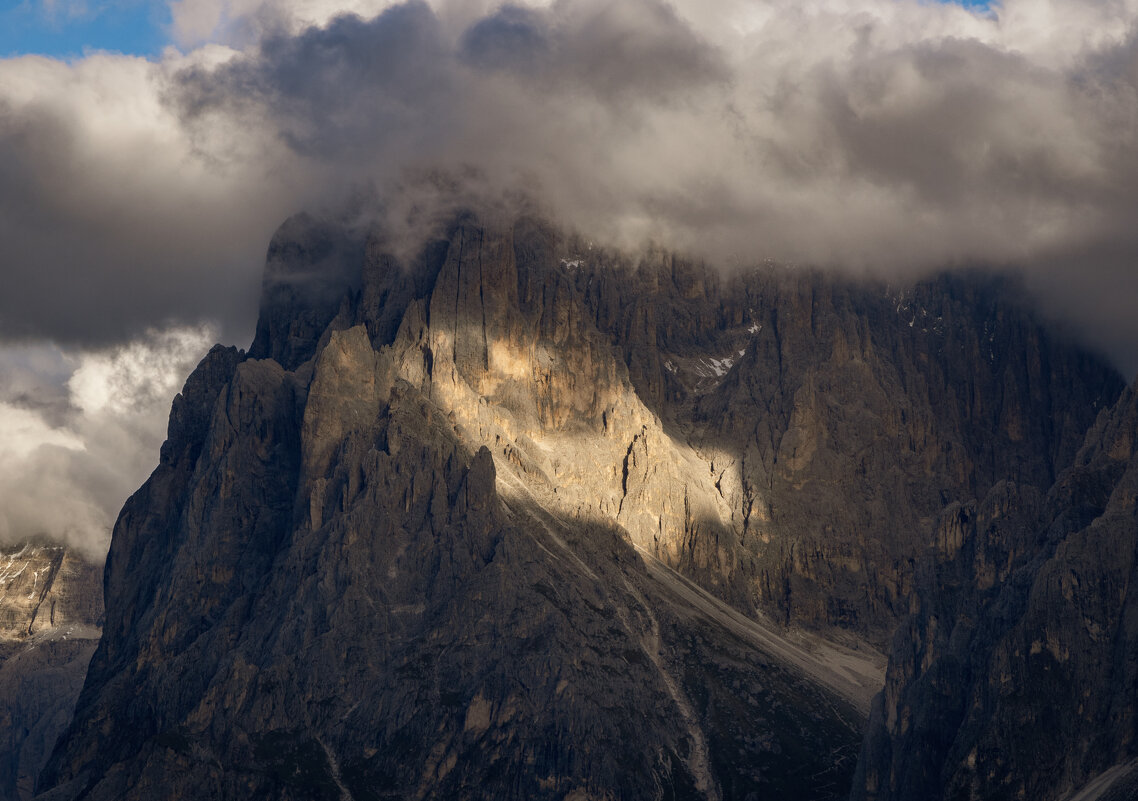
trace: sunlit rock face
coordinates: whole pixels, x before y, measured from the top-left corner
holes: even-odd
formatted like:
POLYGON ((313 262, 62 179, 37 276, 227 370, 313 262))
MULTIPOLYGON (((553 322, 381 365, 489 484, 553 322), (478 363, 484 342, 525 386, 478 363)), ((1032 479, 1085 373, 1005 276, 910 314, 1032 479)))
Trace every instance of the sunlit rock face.
POLYGON ((24 799, 32 796, 36 779, 60 734, 66 729, 98 639, 102 610, 102 589, 98 569, 68 549, 47 543, 28 542, 0 549, 0 799, 24 799))
MULTIPOLYGON (((663 276, 598 308, 629 308, 655 319, 643 344, 623 346, 642 375, 636 382, 642 397, 653 398, 707 461, 734 517, 732 537, 717 539, 733 557, 719 566, 750 602, 790 623, 850 628, 884 643, 908 605, 914 562, 934 535, 936 518, 945 504, 966 500, 1006 479, 1047 490, 1059 470, 1069 463, 1096 414, 1116 397, 1123 386, 1114 372, 1049 334, 1023 306, 1013 285, 983 276, 948 276, 905 290, 852 284, 809 272, 772 269, 725 279, 671 260, 663 276), (701 362, 715 368, 717 358, 724 375, 694 372, 701 362)), ((701 566, 684 564, 695 576, 701 566)))
POLYGON ((976 277, 942 279, 903 292, 772 267, 727 278, 664 253, 612 254, 533 219, 491 224, 467 213, 437 232, 409 259, 399 259, 381 231, 364 237, 308 217, 289 221, 271 245, 257 336, 249 353, 215 347, 175 401, 161 465, 121 512, 108 560, 106 627, 71 727, 40 780, 47 798, 714 798, 846 796, 869 697, 880 687, 882 662, 873 649, 909 610, 918 561, 942 534, 937 515, 1008 480, 1042 494, 1075 454, 1099 410, 1114 403, 1123 385, 1109 367, 1050 335, 1019 305, 1014 287, 976 277))

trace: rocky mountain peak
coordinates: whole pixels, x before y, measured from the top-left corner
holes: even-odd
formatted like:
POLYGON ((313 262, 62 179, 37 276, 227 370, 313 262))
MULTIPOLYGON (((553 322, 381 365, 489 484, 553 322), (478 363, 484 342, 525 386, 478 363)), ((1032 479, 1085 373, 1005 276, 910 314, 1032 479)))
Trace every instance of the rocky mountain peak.
POLYGON ((270 246, 258 333, 249 354, 217 347, 202 361, 174 405, 161 464, 120 515, 107 564, 107 626, 71 727, 42 777, 52 798, 239 797, 747 798, 749 793, 820 799, 844 796, 869 699, 880 686, 882 659, 875 649, 909 612, 931 547, 1001 583, 1027 548, 999 543, 968 545, 973 520, 1034 509, 1123 386, 1109 366, 1050 334, 1005 288, 948 276, 897 292, 832 276, 770 267, 729 275, 658 249, 631 255, 606 250, 531 217, 505 223, 466 212, 431 234, 410 258, 380 231, 364 236, 306 216, 288 221, 270 246))

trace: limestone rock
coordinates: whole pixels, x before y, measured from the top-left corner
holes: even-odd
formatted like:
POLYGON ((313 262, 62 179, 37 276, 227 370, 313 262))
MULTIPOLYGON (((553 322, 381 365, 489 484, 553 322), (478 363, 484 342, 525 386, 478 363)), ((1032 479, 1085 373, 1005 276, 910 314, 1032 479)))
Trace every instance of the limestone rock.
MULTIPOLYGON (((196 468, 185 476, 184 507, 170 533, 151 542, 163 555, 134 550, 135 571, 163 567, 168 573, 146 608, 110 596, 108 619, 130 635, 104 644, 94 661, 75 724, 42 782, 61 798, 82 790, 85 798, 364 798, 379 797, 472 798, 655 797, 722 798, 732 788, 774 788, 826 799, 847 780, 860 717, 853 707, 715 625, 697 628, 662 595, 635 552, 616 530, 596 524, 566 527, 524 493, 504 501, 493 454, 485 447, 469 452, 445 411, 403 379, 377 393, 376 365, 392 363, 371 349, 361 328, 332 335, 315 363, 307 393, 274 362, 244 361, 216 393, 213 415, 196 448, 184 442, 172 452, 199 452, 196 468), (293 506, 275 492, 319 486, 319 497, 293 506), (741 733, 756 714, 768 717, 761 737, 741 733), (716 755, 741 749, 754 753, 745 765, 716 755), (317 425, 315 416, 339 415, 339 427, 317 425)), ((114 536, 124 546, 168 512, 127 509, 114 536)), ((161 467, 150 483, 165 482, 176 464, 161 467)), ((207 382, 213 371, 206 364, 190 382, 207 382)))
POLYGON ((982 513, 1019 519, 1071 460, 1097 413, 1123 390, 1111 368, 1051 335, 1018 301, 1015 288, 947 277, 905 292, 771 267, 729 279, 667 253, 612 254, 530 218, 499 226, 464 213, 428 237, 417 255, 405 261, 380 230, 363 237, 305 217, 288 222, 271 245, 258 332, 249 355, 218 347, 207 356, 175 403, 160 466, 119 515, 107 564, 106 634, 94 657, 73 723, 40 779, 45 798, 655 798, 842 797, 849 785, 866 699, 881 679, 874 649, 905 614, 929 549, 958 556, 995 588, 1035 545, 1015 538, 969 547, 965 520, 937 523, 942 508, 996 492, 982 513))
POLYGON ((45 542, 30 542, 0 550, 0 799, 31 799, 37 777, 58 738, 68 725, 100 632, 102 609, 102 589, 99 569, 65 547, 45 542))
POLYGON ((1013 486, 997 486, 983 503, 949 507, 941 521, 943 540, 919 586, 913 614, 896 636, 886 687, 871 721, 853 798, 880 799, 990 797, 1066 798, 1096 776, 1135 759, 1135 681, 1138 676, 1138 607, 1131 591, 1136 577, 1138 470, 1138 394, 1130 388, 1112 410, 1103 412, 1074 461, 1044 498, 1027 498, 1013 486))

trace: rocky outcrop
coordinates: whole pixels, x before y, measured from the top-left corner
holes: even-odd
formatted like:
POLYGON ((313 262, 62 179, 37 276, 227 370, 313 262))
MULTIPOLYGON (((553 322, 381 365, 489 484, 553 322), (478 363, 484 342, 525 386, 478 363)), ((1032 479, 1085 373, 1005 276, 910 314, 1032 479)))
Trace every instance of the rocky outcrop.
MULTIPOLYGON (((778 792, 809 798, 840 798, 852 773, 863 687, 850 680, 821 681, 777 654, 783 648, 826 677, 825 654, 753 630, 662 566, 653 574, 633 543, 650 546, 662 523, 639 514, 619 528, 624 496, 666 499, 680 522, 696 507, 664 492, 681 467, 652 468, 656 453, 683 453, 632 391, 626 369, 593 325, 564 306, 524 305, 513 240, 468 218, 453 226, 426 296, 418 296, 417 283, 376 267, 374 247, 318 338, 288 323, 285 310, 269 308, 263 330, 283 332, 291 346, 280 351, 274 334, 257 343, 262 359, 215 347, 176 399, 160 467, 121 512, 108 559, 106 635, 94 657, 72 727, 40 781, 46 798, 731 798, 778 792), (404 305, 394 332, 384 296, 404 305)), ((840 650, 844 664, 874 661, 840 650)), ((712 493, 710 475, 690 482, 712 493)))
MULTIPOLYGON (((720 561, 752 603, 793 624, 852 628, 883 644, 907 608, 915 564, 934 535, 935 521, 944 505, 984 495, 1005 479, 1046 491, 1074 455, 1099 411, 1113 403, 1124 386, 1113 370, 1054 334, 1032 314, 1016 281, 977 274, 943 276, 904 290, 775 266, 725 280, 706 268, 666 256, 601 276, 585 272, 585 263, 610 263, 605 255, 589 258, 587 250, 573 274, 599 324, 622 349, 638 394, 706 460, 732 516, 731 558, 720 561)), ((678 562, 697 576, 695 565, 678 562)))
POLYGON ((657 251, 636 259, 595 249, 534 219, 491 226, 468 213, 426 243, 411 263, 399 261, 381 233, 361 239, 304 216, 286 224, 271 246, 260 320, 251 353, 215 347, 175 401, 160 466, 119 515, 108 560, 106 627, 71 726, 40 780, 45 798, 655 798, 840 797, 846 795, 866 698, 879 679, 873 648, 906 610, 918 560, 939 535, 935 516, 946 505, 1012 482, 1026 496, 1050 483, 1122 384, 1108 367, 1047 334, 1004 286, 947 278, 906 293, 772 268, 731 279, 657 251), (840 635, 845 647, 787 628, 787 624, 840 635))
POLYGON ((1134 688, 1138 673, 1138 604, 1133 593, 1138 575, 1138 395, 1133 388, 1099 418, 1073 462, 1045 497, 1032 490, 1001 483, 981 502, 949 506, 940 520, 938 541, 919 582, 912 615, 896 635, 885 690, 874 709, 853 798, 871 799, 1005 798, 1062 799, 1076 793, 1086 782, 1136 757, 1134 688))
POLYGON ((30 542, 0 550, 0 799, 30 799, 38 775, 60 735, 67 727, 99 634, 102 611, 102 589, 98 569, 68 549, 45 542, 30 542))

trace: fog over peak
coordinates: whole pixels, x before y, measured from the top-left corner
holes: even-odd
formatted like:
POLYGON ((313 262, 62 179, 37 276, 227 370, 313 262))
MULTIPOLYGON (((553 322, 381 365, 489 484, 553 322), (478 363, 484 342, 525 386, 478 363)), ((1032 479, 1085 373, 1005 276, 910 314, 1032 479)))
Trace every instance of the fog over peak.
MULTIPOLYGON (((169 48, 156 60, 97 52, 71 62, 33 56, 0 60, 0 268, 0 341, 58 342, 69 353, 122 347, 169 327, 212 323, 223 340, 244 345, 251 339, 265 249, 276 226, 294 212, 353 206, 405 222, 460 202, 507 206, 519 202, 608 245, 637 249, 650 241, 727 267, 774 260, 906 280, 957 266, 1020 270, 1047 310, 1105 352, 1130 376, 1138 370, 1138 234, 1134 234, 1138 195, 1138 0, 1008 0, 985 11, 919 0, 645 0, 506 3, 460 0, 173 0, 169 48)), ((58 400, 32 392, 3 402, 40 415, 56 448, 72 441, 58 400)))
POLYGON ((179 0, 171 5, 173 47, 156 61, 99 53, 69 64, 33 57, 0 61, 0 227, 11 290, 0 301, 0 333, 94 343, 118 342, 162 321, 219 320, 226 335, 240 340, 249 333, 263 251, 274 226, 296 210, 340 204, 349 195, 391 199, 425 174, 444 175, 479 198, 528 195, 559 222, 614 244, 634 248, 649 240, 727 264, 774 260, 907 278, 960 264, 1022 269, 1035 289, 1129 370, 1138 369, 1138 325, 1127 315, 1111 315, 1102 291, 1138 297, 1132 224, 1138 180, 1135 3, 1013 0, 985 12, 910 0, 836 0, 740 2, 558 0, 549 3, 281 0, 179 0))

